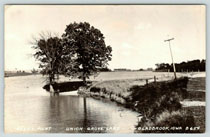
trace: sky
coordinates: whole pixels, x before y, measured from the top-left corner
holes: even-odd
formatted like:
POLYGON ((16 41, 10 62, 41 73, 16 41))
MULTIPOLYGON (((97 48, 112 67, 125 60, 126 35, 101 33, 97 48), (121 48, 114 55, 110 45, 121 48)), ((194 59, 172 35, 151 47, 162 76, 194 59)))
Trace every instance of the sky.
POLYGON ((195 59, 206 59, 206 10, 204 5, 123 5, 5 5, 5 23, 4 27, 5 33, 5 70, 30 70, 34 68, 37 69, 39 62, 36 61, 32 55, 35 52, 30 43, 34 37, 38 37, 39 33, 49 31, 58 34, 60 37, 64 32, 66 25, 75 22, 89 22, 91 26, 99 29, 104 34, 106 45, 110 45, 113 49, 112 54, 112 59, 109 63, 108 67, 112 69, 117 68, 137 69, 150 67, 155 68, 155 64, 160 63, 172 63, 169 48, 169 43, 163 41, 170 38, 174 38, 171 44, 174 62, 178 63, 195 59))

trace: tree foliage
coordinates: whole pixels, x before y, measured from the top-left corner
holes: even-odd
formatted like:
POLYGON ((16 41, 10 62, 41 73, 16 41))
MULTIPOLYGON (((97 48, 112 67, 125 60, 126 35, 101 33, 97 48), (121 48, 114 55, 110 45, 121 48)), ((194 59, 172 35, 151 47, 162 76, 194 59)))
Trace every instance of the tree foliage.
POLYGON ((34 55, 36 59, 40 61, 40 68, 42 69, 41 73, 44 75, 48 75, 50 84, 55 80, 55 74, 64 74, 71 77, 77 77, 83 80, 84 83, 86 83, 86 78, 89 78, 89 76, 103 70, 108 70, 107 67, 108 63, 111 59, 112 53, 111 55, 112 49, 110 46, 106 46, 104 39, 104 35, 102 34, 100 30, 95 28, 86 22, 82 23, 77 23, 75 22, 68 25, 67 26, 64 33, 61 38, 51 35, 51 33, 47 33, 47 35, 42 33, 38 39, 35 39, 35 44, 34 48, 36 51, 34 55))
POLYGON ((52 37, 51 34, 42 34, 44 33, 40 34, 40 38, 36 38, 35 41, 33 48, 36 50, 34 56, 40 63, 39 68, 43 69, 41 71, 41 72, 43 75, 47 75, 49 79, 48 78, 50 85, 55 79, 55 75, 61 73, 62 55, 62 51, 63 49, 61 43, 61 39, 55 36, 56 37, 52 37))
POLYGON ((82 23, 78 23, 74 22, 75 23, 71 23, 66 27, 65 32, 62 36, 62 43, 64 51, 65 69, 65 73, 70 76, 76 76, 79 78, 83 79, 83 82, 86 82, 86 78, 89 78, 89 76, 95 73, 102 68, 106 68, 108 64, 108 61, 112 60, 111 59, 112 53, 111 55, 112 49, 110 46, 106 46, 104 39, 104 35, 102 34, 100 30, 95 28, 88 23, 86 22, 82 23))

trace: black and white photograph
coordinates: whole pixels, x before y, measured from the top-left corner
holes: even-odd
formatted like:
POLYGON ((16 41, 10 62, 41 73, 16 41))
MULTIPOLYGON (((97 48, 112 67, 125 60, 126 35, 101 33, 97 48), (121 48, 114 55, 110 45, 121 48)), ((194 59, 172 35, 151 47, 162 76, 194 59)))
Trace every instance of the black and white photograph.
POLYGON ((206 5, 200 5, 77 5, 12 5, 4 5, 4 129, 4 133, 109 133, 113 134, 120 133, 142 134, 147 133, 205 133, 206 127, 205 113, 206 109, 206 5))

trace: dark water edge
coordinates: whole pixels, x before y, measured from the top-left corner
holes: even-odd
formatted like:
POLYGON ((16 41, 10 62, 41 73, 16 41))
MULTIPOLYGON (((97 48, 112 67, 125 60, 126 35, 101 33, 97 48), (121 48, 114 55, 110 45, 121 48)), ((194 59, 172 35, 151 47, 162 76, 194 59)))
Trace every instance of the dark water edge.
MULTIPOLYGON (((55 82, 52 84, 51 84, 52 86, 54 91, 57 92, 61 93, 64 92, 69 92, 77 90, 81 87, 84 87, 85 86, 87 89, 89 84, 90 86, 92 82, 91 81, 87 81, 87 82, 88 83, 84 84, 83 81, 71 81, 69 82, 63 82, 59 83, 55 82)), ((50 91, 50 84, 47 84, 43 86, 43 89, 47 90, 45 91, 50 91)))

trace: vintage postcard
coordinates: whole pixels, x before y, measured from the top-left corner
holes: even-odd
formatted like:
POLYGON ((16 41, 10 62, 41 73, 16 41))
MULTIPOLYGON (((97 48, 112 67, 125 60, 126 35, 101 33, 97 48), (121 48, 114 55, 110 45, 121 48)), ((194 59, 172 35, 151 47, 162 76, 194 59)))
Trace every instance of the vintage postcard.
POLYGON ((205 133, 205 98, 206 90, 205 86, 206 76, 206 5, 5 5, 4 10, 5 65, 4 118, 4 127, 5 133, 138 133, 205 133))

